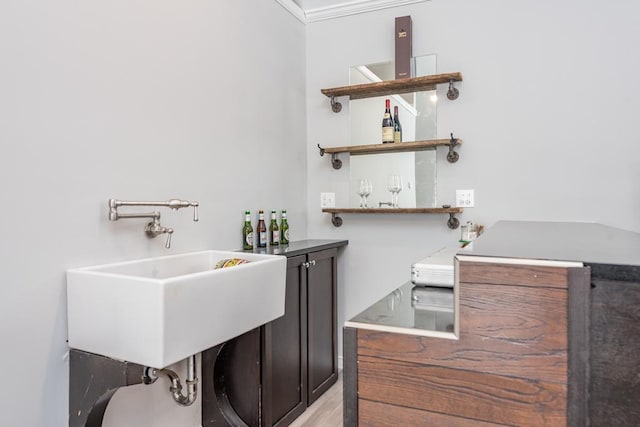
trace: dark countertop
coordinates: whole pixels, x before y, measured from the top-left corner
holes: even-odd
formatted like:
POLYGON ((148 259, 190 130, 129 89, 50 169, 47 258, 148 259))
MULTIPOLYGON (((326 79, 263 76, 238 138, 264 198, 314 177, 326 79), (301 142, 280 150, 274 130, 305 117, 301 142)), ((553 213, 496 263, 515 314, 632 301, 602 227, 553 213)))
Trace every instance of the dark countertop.
POLYGON ((629 231, 594 223, 556 222, 499 221, 471 244, 458 254, 473 256, 563 261, 580 262, 592 267, 592 276, 616 280, 638 280, 640 276, 640 233, 629 231))
POLYGON ((308 240, 293 241, 286 245, 268 246, 265 248, 256 248, 252 251, 239 251, 242 252, 251 252, 259 254, 282 255, 289 257, 305 254, 311 251, 316 251, 340 247, 348 245, 348 240, 333 240, 311 239, 307 239, 308 240))

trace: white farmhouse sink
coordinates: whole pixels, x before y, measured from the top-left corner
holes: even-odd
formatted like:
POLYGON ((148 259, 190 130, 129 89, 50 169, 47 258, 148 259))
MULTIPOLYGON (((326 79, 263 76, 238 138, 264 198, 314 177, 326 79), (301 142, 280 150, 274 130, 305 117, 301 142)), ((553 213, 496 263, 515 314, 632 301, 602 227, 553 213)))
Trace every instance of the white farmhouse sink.
POLYGON ((156 368, 162 368, 221 343, 283 315, 285 294, 286 258, 279 256, 210 250, 67 270, 68 326, 69 347, 156 368), (242 258, 250 261, 249 263, 213 270, 219 259, 242 258))

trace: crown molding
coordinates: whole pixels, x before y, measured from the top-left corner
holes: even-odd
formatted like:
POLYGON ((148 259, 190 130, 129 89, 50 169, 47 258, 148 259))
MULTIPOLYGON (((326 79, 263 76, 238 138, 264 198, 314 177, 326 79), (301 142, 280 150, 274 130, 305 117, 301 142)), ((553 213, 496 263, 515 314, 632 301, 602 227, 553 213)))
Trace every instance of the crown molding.
POLYGON ((306 23, 314 22, 369 12, 388 8, 397 7, 431 0, 353 0, 338 5, 312 9, 306 11, 301 8, 291 0, 275 0, 301 22, 306 23))
POLYGON ((289 12, 296 18, 303 23, 306 23, 306 18, 304 10, 300 8, 297 4, 292 1, 294 0, 276 0, 277 4, 278 3, 289 12))
POLYGON ((306 19, 306 23, 337 18, 389 8, 402 6, 426 1, 430 0, 354 0, 337 5, 322 8, 310 9, 305 12, 306 19))

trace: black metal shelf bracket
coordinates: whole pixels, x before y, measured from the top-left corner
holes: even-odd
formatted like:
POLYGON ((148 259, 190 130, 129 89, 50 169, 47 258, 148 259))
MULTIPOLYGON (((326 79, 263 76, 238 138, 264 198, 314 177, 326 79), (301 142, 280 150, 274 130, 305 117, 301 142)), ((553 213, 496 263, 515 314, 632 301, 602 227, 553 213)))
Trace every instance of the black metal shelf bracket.
POLYGON ((337 215, 337 213, 332 213, 332 217, 331 220, 332 224, 336 227, 341 227, 343 223, 343 222, 342 218, 337 215))
MULTIPOLYGON (((447 227, 453 230, 457 229, 460 225, 460 224, 459 220, 455 217, 455 213, 451 212, 450 214, 449 212, 449 218, 447 221, 447 227)), ((443 205, 442 207, 446 209, 451 208, 451 206, 449 205, 443 205)))
POLYGON ((342 161, 337 157, 337 153, 332 153, 331 157, 331 161, 333 168, 337 170, 342 168, 342 161))
POLYGON ((456 81, 452 79, 450 80, 449 81, 449 87, 447 93, 447 98, 450 100, 456 100, 459 96, 459 91, 458 89, 454 87, 454 81, 456 81))
POLYGON ((455 147, 460 144, 458 144, 458 139, 453 137, 453 133, 449 134, 451 135, 450 141, 448 145, 449 147, 449 151, 447 154, 447 158, 448 162, 453 163, 457 162, 459 158, 459 154, 455 151, 455 147))
MULTIPOLYGON (((337 157, 337 153, 331 153, 331 161, 333 168, 337 170, 342 168, 342 161, 337 157)), ((320 156, 324 156, 325 152, 325 150, 326 149, 322 148, 318 143, 317 146, 320 152, 320 156)))
POLYGON ((335 113, 339 113, 342 109, 342 105, 340 102, 336 101, 336 97, 335 96, 331 96, 331 107, 333 112, 335 113))

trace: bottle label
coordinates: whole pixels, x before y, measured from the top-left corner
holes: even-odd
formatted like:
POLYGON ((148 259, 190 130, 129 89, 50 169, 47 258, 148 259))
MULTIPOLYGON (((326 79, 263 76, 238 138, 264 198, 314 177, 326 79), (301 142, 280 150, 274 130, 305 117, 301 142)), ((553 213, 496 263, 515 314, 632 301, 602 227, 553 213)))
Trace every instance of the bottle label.
POLYGON ((393 127, 383 127, 382 130, 382 141, 385 142, 393 142, 394 140, 394 131, 393 127))
POLYGON ((289 240, 289 229, 286 229, 284 232, 284 240, 288 242, 289 240))
POLYGON ((277 244, 277 241, 278 243, 280 238, 280 234, 279 230, 274 230, 272 233, 272 238, 273 242, 277 244))
POLYGON ((265 231, 261 231, 259 234, 259 244, 262 245, 266 245, 267 241, 267 232, 265 231))
POLYGON ((398 143, 402 142, 401 137, 401 132, 397 131, 395 131, 394 134, 394 143, 398 143))
POLYGON ((245 240, 248 246, 253 246, 253 232, 249 232, 246 236, 245 240))

